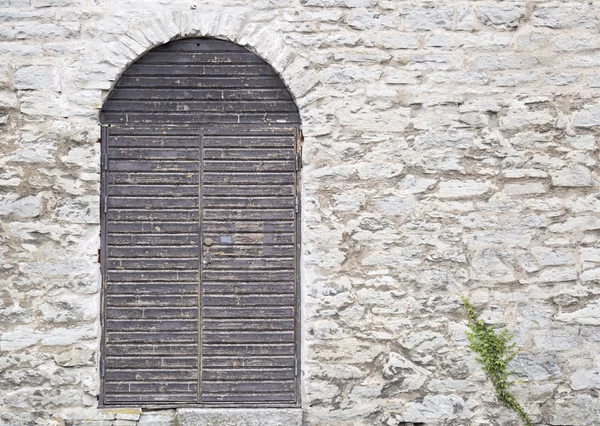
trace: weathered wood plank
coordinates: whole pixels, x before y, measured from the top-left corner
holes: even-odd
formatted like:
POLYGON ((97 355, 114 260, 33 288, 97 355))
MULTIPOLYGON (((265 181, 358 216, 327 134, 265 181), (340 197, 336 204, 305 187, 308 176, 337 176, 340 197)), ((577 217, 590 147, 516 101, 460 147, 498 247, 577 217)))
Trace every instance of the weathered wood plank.
POLYGON ((186 247, 149 247, 145 246, 141 247, 121 246, 111 246, 107 248, 108 258, 121 258, 125 257, 132 258, 195 258, 199 257, 198 248, 194 246, 186 247))
POLYGON ((198 209, 178 210, 161 210, 133 210, 125 209, 121 210, 117 209, 110 209, 107 213, 108 224, 118 221, 192 221, 197 222, 199 217, 198 209))
POLYGON ((207 38, 188 38, 164 44, 154 49, 150 52, 142 57, 143 58, 147 57, 150 53, 177 52, 179 55, 179 52, 209 52, 209 54, 213 54, 216 52, 239 52, 256 56, 244 48, 234 43, 223 40, 207 38))
POLYGON ((236 64, 261 64, 265 62, 249 52, 238 51, 234 53, 218 52, 209 52, 205 53, 194 50, 176 52, 175 51, 169 52, 153 51, 149 52, 139 60, 139 64, 178 64, 187 66, 191 65, 200 64, 214 65, 219 64, 227 64, 231 65, 236 64))
MULTIPOLYGON (((295 201, 294 197, 286 197, 282 196, 276 197, 223 197, 203 196, 202 203, 205 208, 276 208, 293 208, 295 205, 295 201)), ((110 205, 110 198, 109 200, 109 207, 110 205)), ((185 204, 182 201, 181 204, 185 204)))
POLYGON ((181 355, 179 356, 190 355, 197 356, 198 350, 198 346, 195 344, 184 344, 180 343, 172 344, 166 344, 161 343, 157 344, 130 344, 110 345, 106 347, 106 356, 156 356, 163 355, 168 356, 181 355))
POLYGON ((190 172, 180 173, 155 173, 151 170, 145 173, 117 173, 110 170, 107 174, 107 181, 109 185, 118 184, 145 184, 150 185, 154 184, 173 185, 181 184, 188 185, 197 185, 199 182, 199 176, 197 168, 190 172))
POLYGON ((195 77, 202 76, 206 77, 235 76, 273 76, 273 69, 266 63, 240 64, 233 64, 229 63, 221 64, 202 64, 190 63, 183 66, 179 64, 141 63, 136 63, 127 70, 123 75, 128 77, 135 76, 139 77, 154 76, 180 76, 195 77))
POLYGON ((198 307, 188 308, 137 308, 116 308, 108 307, 105 312, 106 318, 109 319, 185 319, 198 319, 198 307))
POLYGON ((212 256, 208 268, 213 269, 219 269, 250 270, 259 269, 262 271, 277 269, 293 269, 295 265, 295 258, 269 258, 265 257, 251 258, 239 258, 216 256, 212 256))
POLYGON ((196 222, 137 222, 109 222, 107 229, 109 233, 128 233, 137 234, 142 233, 155 234, 159 233, 176 234, 191 234, 199 232, 201 226, 196 222))
POLYGON ((198 161, 199 155, 199 150, 194 148, 186 149, 173 149, 157 147, 132 148, 128 147, 126 148, 113 148, 108 150, 108 156, 109 160, 114 160, 118 159, 125 160, 188 160, 198 161))
MULTIPOLYGON (((149 383, 137 382, 107 382, 104 388, 105 392, 110 393, 123 394, 127 394, 131 393, 135 394, 146 393, 173 394, 178 394, 183 393, 192 394, 197 392, 197 382, 183 382, 161 383, 149 383)), ((276 390, 287 391, 282 385, 278 387, 272 387, 276 390)))
POLYGON ((147 369, 151 368, 164 369, 193 369, 198 367, 198 357, 151 357, 147 356, 143 357, 120 357, 108 356, 106 359, 106 368, 122 369, 131 368, 142 368, 147 369))
POLYGON ((278 402, 292 402, 295 398, 295 393, 289 392, 291 393, 269 393, 261 394, 257 393, 235 394, 203 394, 201 398, 202 402, 209 403, 250 403, 269 402, 273 403, 278 402))
POLYGON ((230 89, 179 89, 175 91, 168 89, 152 88, 154 89, 141 89, 139 88, 131 89, 123 87, 111 93, 111 99, 120 100, 130 99, 131 100, 158 100, 201 101, 246 101, 269 100, 281 100, 292 101, 292 97, 286 89, 246 89, 242 88, 230 89))
POLYGON ((191 283, 151 283, 147 282, 131 283, 117 283, 109 282, 107 285, 107 305, 112 306, 121 306, 117 304, 121 298, 125 298, 131 302, 139 301, 140 303, 144 300, 147 302, 143 305, 150 305, 154 302, 158 306, 169 306, 165 303, 174 303, 173 307, 180 306, 190 306, 191 300, 181 301, 177 298, 166 298, 163 304, 159 299, 158 295, 172 296, 197 294, 198 286, 197 282, 191 283), (136 295, 134 296, 119 296, 121 295, 136 295))
POLYGON ((288 392, 293 392, 295 389, 295 380, 289 380, 287 381, 243 381, 245 382, 234 381, 230 382, 226 381, 218 381, 214 382, 210 381, 204 381, 202 390, 204 394, 217 393, 248 393, 273 392, 277 393, 288 392))
MULTIPOLYGON (((291 160, 285 160, 281 161, 277 160, 274 161, 254 160, 232 161, 222 160, 205 160, 203 167, 205 172, 223 172, 227 173, 244 172, 288 172, 295 169, 295 163, 291 160)), ((263 180, 262 183, 270 184, 271 183, 280 183, 267 180, 263 180)))
POLYGON ((175 186, 171 185, 110 185, 107 192, 109 196, 147 196, 178 197, 182 197, 198 195, 199 190, 197 185, 179 185, 175 186))
MULTIPOLYGON (((199 136, 189 136, 143 135, 135 134, 118 136, 120 135, 111 135, 108 140, 109 154, 113 148, 175 148, 199 148, 199 136)), ((133 89, 137 92, 140 90, 133 89)))
POLYGON ((270 136, 256 136, 247 135, 243 136, 204 136, 203 143, 204 148, 288 148, 294 149, 295 145, 295 138, 292 136, 282 136, 278 135, 270 136))
POLYGON ((197 232, 192 234, 109 234, 106 236, 108 245, 155 245, 162 245, 185 246, 190 245, 197 246, 198 242, 198 236, 197 232))
POLYGON ((104 398, 105 404, 128 405, 137 406, 147 404, 175 404, 192 403, 197 402, 197 394, 195 393, 186 394, 182 393, 166 394, 168 393, 153 394, 145 393, 141 394, 105 393, 104 398))
POLYGON ((294 318, 294 306, 285 307, 276 306, 270 307, 252 307, 248 308, 233 306, 227 306, 222 304, 217 307, 202 307, 202 318, 241 318, 250 319, 273 318, 294 318))
POLYGON ((217 320, 213 319, 204 319, 202 322, 202 330, 219 331, 277 331, 294 330, 294 319, 289 319, 285 320, 281 319, 273 320, 256 320, 242 319, 244 320, 221 319, 217 320))
POLYGON ((293 257, 295 254, 295 245, 249 245, 245 246, 241 245, 212 245, 210 246, 205 246, 203 250, 206 255, 217 256, 229 256, 254 257, 258 256, 275 257, 293 257))
POLYGON ((270 355, 276 356, 279 355, 293 355, 295 352, 295 347, 293 343, 252 344, 234 344, 224 345, 219 343, 209 344, 205 342, 202 347, 203 353, 206 356, 247 356, 270 355))
POLYGON ((105 328, 108 332, 113 331, 117 331, 121 332, 126 331, 161 332, 164 331, 198 331, 198 321, 193 319, 189 320, 174 320, 156 319, 144 320, 140 319, 130 320, 117 320, 108 318, 105 323, 105 328))
POLYGON ((293 294, 295 287, 293 283, 278 282, 272 283, 240 283, 236 282, 228 283, 222 283, 202 282, 202 291, 206 294, 276 294, 293 294))
POLYGON ((207 369, 203 370, 203 379, 210 381, 220 381, 243 380, 277 380, 294 379, 294 372, 293 368, 269 369, 264 368, 255 370, 247 369, 207 369))
POLYGON ((204 220, 261 220, 259 221, 268 220, 294 220, 295 215, 293 209, 276 209, 272 210, 266 209, 255 210, 249 209, 207 209, 203 211, 203 216, 204 220))
POLYGON ((258 233, 254 234, 244 233, 231 233, 225 235, 221 233, 210 233, 206 232, 204 235, 204 245, 208 246, 215 245, 266 245, 271 244, 275 245, 290 244, 294 244, 294 233, 258 233))
MULTIPOLYGON (((167 160, 163 161, 158 160, 152 161, 140 161, 118 160, 108 160, 108 167, 111 172, 186 172, 188 180, 194 178, 191 173, 198 172, 199 168, 199 164, 197 160, 193 161, 171 161, 167 160)), ((172 183, 165 180, 165 175, 156 175, 154 179, 162 179, 158 182, 172 183)), ((120 183, 128 183, 126 182, 117 182, 120 183)), ((148 183, 155 183, 153 182, 145 182, 148 183)))
POLYGON ((294 148, 210 148, 205 148, 203 151, 203 155, 206 160, 226 159, 241 160, 293 160, 295 156, 294 148))
POLYGON ((203 221, 203 229, 206 234, 217 233, 225 233, 229 234, 234 233, 280 233, 282 232, 293 233, 295 229, 295 223, 292 221, 265 221, 261 222, 245 221, 237 221, 219 222, 205 220, 207 221, 203 221))
POLYGON ((237 100, 225 101, 193 101, 171 100, 157 101, 159 100, 112 100, 105 103, 104 111, 107 113, 113 112, 128 111, 139 113, 161 113, 165 114, 187 112, 229 114, 242 114, 263 112, 264 113, 286 113, 295 112, 297 109, 294 104, 286 100, 236 101, 237 100))
POLYGON ((127 331, 129 332, 111 332, 105 334, 107 344, 132 343, 148 344, 155 343, 198 343, 198 332, 177 332, 173 331, 165 332, 155 332, 151 333, 133 332, 127 331))
POLYGON ((243 185, 238 186, 230 185, 216 185, 218 186, 205 185, 203 188, 203 195, 212 197, 219 196, 272 196, 291 196, 295 195, 295 187, 292 185, 259 185, 261 186, 243 185))
POLYGON ((164 271, 160 270, 152 271, 146 271, 140 272, 128 270, 122 271, 117 271, 109 269, 106 274, 108 282, 142 282, 144 283, 161 281, 164 282, 190 282, 197 281, 199 273, 197 270, 187 271, 164 271))
POLYGON ((222 295, 204 294, 202 297, 202 307, 209 307, 221 306, 226 307, 242 307, 263 306, 267 307, 271 306, 276 307, 293 306, 294 302, 294 295, 222 295))
POLYGON ((109 124, 126 125, 150 125, 157 122, 161 122, 167 125, 188 124, 220 123, 227 124, 243 123, 248 124, 259 124, 263 123, 268 124, 290 125, 299 124, 299 118, 296 112, 275 112, 253 113, 249 112, 239 113, 230 113, 206 112, 201 114, 197 112, 159 112, 155 113, 147 112, 115 112, 107 111, 100 114, 100 120, 104 123, 109 124))
POLYGON ((179 197, 135 197, 110 196, 108 198, 108 208, 135 208, 151 209, 158 208, 162 208, 175 209, 179 208, 188 209, 199 207, 199 199, 197 196, 179 197))
POLYGON ((106 373, 106 377, 107 381, 170 381, 174 380, 181 381, 189 381, 196 380, 198 373, 196 369, 167 370, 161 369, 150 370, 134 369, 121 370, 113 369, 109 369, 106 373))
POLYGON ((146 88, 150 87, 179 89, 180 88, 190 89, 203 88, 207 88, 232 89, 240 87, 247 88, 266 88, 275 89, 284 88, 285 86, 281 80, 275 79, 268 75, 264 76, 235 76, 227 77, 219 76, 215 77, 195 76, 168 76, 148 77, 132 76, 125 74, 119 80, 116 86, 118 88, 146 88))
POLYGON ((289 367, 294 367, 295 363, 295 357, 291 356, 280 356, 278 357, 207 357, 204 361, 203 365, 208 368, 249 368, 274 367, 278 368, 289 367))
POLYGON ((166 258, 156 259, 145 259, 141 258, 125 259, 115 259, 111 258, 106 260, 106 268, 110 270, 137 271, 150 270, 194 270, 198 269, 200 263, 198 258, 194 259, 170 259, 166 258))
POLYGON ((137 292, 133 287, 125 290, 115 289, 114 291, 109 283, 107 294, 105 297, 107 307, 197 307, 198 303, 198 297, 194 294, 197 289, 197 285, 181 285, 177 291, 166 288, 169 292, 161 291, 157 289, 158 285, 146 284, 140 284, 146 287, 145 292, 141 291, 137 292), (157 290, 153 290, 150 286, 154 286, 157 290))
POLYGON ((256 271, 244 270, 236 271, 214 270, 206 269, 202 271, 202 276, 203 280, 214 281, 237 281, 241 282, 254 281, 294 281, 294 271, 278 271, 266 270, 256 271))
POLYGON ((203 183, 208 184, 225 184, 229 185, 240 184, 252 184, 256 185, 265 184, 295 184, 294 173, 218 173, 208 172, 203 174, 203 183))

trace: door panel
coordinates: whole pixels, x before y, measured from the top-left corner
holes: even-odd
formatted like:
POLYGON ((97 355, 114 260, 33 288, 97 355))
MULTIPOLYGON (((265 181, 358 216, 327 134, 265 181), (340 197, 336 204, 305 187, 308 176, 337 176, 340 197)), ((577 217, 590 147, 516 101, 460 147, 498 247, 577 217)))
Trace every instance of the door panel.
POLYGON ((200 162, 200 133, 179 129, 111 128, 105 128, 103 177, 104 189, 103 214, 104 336, 103 378, 105 403, 137 404, 142 403, 196 402, 198 393, 198 289, 200 256, 198 211, 200 162), (186 163, 186 173, 163 173, 164 165, 180 159, 186 163), (133 152, 140 163, 154 167, 122 167, 129 162, 133 152), (169 145, 168 156, 160 146, 165 143, 169 145), (172 186, 175 175, 182 185, 172 186), (143 180, 143 184, 137 184, 136 177, 143 180), (152 179, 144 180, 151 173, 152 179), (121 172, 127 168, 127 175, 121 172), (195 139, 195 147, 190 144, 195 139))
POLYGON ((203 169, 201 180, 202 266, 201 332, 202 338, 201 403, 228 402, 296 402, 296 357, 282 356, 279 346, 265 347, 264 343, 295 343, 296 224, 296 201, 295 162, 291 161, 279 169, 291 178, 284 183, 279 179, 280 173, 263 173, 263 167, 238 167, 246 163, 254 164, 259 158, 261 166, 284 159, 294 159, 296 155, 296 135, 294 129, 284 129, 264 135, 257 133, 231 135, 225 130, 213 130, 203 136, 203 165, 210 160, 209 170, 203 169), (248 349, 242 355, 235 343, 244 343, 248 349), (272 219, 272 211, 277 212, 283 220, 272 219), (254 350, 256 345, 262 349, 258 354, 254 350), (264 383, 256 380, 269 380, 264 383))

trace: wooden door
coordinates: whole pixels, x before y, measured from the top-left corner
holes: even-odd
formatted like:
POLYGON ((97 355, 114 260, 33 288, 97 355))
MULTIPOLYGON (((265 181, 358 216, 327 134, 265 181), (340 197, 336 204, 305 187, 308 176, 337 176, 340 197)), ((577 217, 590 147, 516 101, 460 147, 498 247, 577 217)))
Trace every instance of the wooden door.
POLYGON ((294 102, 276 73, 257 56, 232 43, 206 39, 189 39, 169 43, 146 54, 124 73, 103 108, 102 215, 103 314, 102 405, 208 405, 293 406, 299 404, 299 297, 298 290, 299 208, 298 186, 299 151, 299 116, 294 102))

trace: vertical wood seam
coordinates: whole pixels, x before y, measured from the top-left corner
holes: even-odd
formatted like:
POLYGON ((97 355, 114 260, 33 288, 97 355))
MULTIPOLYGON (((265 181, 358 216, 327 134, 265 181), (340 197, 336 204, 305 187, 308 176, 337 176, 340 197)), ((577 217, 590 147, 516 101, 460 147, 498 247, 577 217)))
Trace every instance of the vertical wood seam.
POLYGON ((198 363, 197 367, 198 371, 198 386, 197 402, 201 404, 202 386, 202 316, 201 312, 202 306, 202 284, 203 258, 203 227, 202 223, 203 217, 202 213, 203 173, 203 129, 199 128, 199 146, 198 185, 198 193, 199 197, 198 208, 198 229, 199 233, 198 244, 199 255, 198 274, 198 295, 197 312, 198 342, 197 346, 198 358, 198 363))

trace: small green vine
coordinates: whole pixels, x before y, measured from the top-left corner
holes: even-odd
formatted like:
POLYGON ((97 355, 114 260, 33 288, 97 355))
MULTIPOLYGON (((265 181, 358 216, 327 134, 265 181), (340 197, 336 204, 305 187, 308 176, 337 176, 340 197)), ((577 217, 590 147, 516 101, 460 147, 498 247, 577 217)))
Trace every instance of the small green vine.
POLYGON ((499 399, 505 406, 515 411, 526 426, 532 426, 532 421, 528 415, 513 395, 509 392, 509 386, 513 383, 508 378, 511 372, 507 370, 509 363, 514 359, 518 352, 515 348, 515 343, 511 343, 514 337, 505 330, 499 334, 495 332, 492 326, 486 325, 484 321, 478 318, 469 300, 463 296, 462 300, 468 315, 468 325, 471 331, 467 333, 470 348, 480 356, 476 358, 481 364, 483 369, 487 374, 493 383, 499 399))

